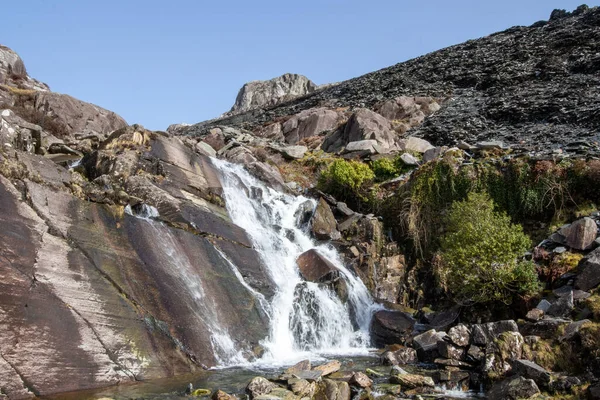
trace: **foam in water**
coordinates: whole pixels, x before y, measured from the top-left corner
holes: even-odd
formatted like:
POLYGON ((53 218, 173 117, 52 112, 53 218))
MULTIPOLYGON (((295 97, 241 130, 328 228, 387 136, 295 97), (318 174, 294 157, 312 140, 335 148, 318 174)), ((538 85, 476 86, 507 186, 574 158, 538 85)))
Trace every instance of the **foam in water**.
POLYGON ((213 163, 220 172, 226 205, 233 222, 247 232, 277 288, 276 294, 268 305, 267 315, 271 317, 269 337, 262 343, 267 352, 259 362, 271 365, 288 364, 306 357, 317 358, 321 355, 350 355, 367 354, 369 343, 369 325, 373 312, 380 307, 373 302, 364 284, 344 266, 337 251, 330 244, 316 244, 310 237, 306 229, 298 226, 298 212, 308 201, 312 210, 316 206, 315 201, 301 196, 292 196, 275 191, 253 177, 241 166, 214 159, 213 163), (333 263, 339 270, 348 288, 348 301, 345 305, 331 289, 315 283, 302 281, 295 261, 300 254, 313 248, 333 263))

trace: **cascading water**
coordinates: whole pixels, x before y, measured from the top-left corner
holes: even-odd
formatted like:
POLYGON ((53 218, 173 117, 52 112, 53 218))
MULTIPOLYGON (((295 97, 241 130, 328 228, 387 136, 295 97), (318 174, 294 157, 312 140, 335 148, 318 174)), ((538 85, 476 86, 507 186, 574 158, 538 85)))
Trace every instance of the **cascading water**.
POLYGON ((267 306, 271 324, 269 337, 263 342, 267 354, 259 361, 272 365, 289 363, 307 356, 354 354, 365 354, 369 345, 369 326, 372 314, 379 306, 374 304, 364 283, 346 268, 332 245, 315 243, 298 223, 298 215, 308 201, 312 210, 316 206, 314 201, 301 196, 296 197, 275 191, 250 175, 243 167, 213 158, 213 163, 220 172, 226 205, 233 222, 246 230, 277 287, 276 294, 267 306), (299 255, 310 249, 315 249, 338 268, 348 290, 348 301, 344 304, 331 289, 318 283, 304 281, 300 276, 296 261, 299 255))

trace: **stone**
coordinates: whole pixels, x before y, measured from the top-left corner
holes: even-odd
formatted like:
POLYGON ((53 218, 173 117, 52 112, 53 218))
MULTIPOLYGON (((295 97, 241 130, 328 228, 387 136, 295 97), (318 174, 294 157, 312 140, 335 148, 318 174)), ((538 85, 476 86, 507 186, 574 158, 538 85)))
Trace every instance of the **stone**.
POLYGON ((335 212, 337 213, 347 217, 356 214, 343 202, 338 202, 336 203, 335 212))
POLYGON ((559 341, 568 341, 574 338, 581 328, 581 327, 587 323, 591 322, 591 321, 587 319, 582 319, 584 320, 581 320, 569 323, 564 329, 564 333, 559 337, 559 341))
POLYGON ((246 388, 246 392, 250 395, 251 398, 255 398, 256 396, 265 395, 269 394, 276 386, 276 385, 263 377, 254 377, 249 383, 246 388))
POLYGON ((444 148, 442 147, 436 147, 426 150, 423 154, 423 161, 425 162, 429 162, 439 158, 444 152, 444 148))
POLYGON ((444 340, 442 340, 437 343, 437 349, 439 354, 443 357, 450 359, 459 360, 463 360, 466 353, 465 349, 454 345, 444 340))
POLYGON ((417 354, 416 350, 409 347, 402 346, 397 349, 391 349, 384 352, 380 357, 383 364, 390 365, 403 365, 416 363, 418 361, 417 354))
POLYGON ((319 370, 300 370, 293 373, 293 376, 297 378, 306 380, 309 382, 315 382, 320 381, 322 376, 322 372, 319 370))
POLYGON ((246 166, 256 177, 266 183, 273 188, 279 191, 286 192, 287 188, 279 170, 275 167, 269 164, 262 162, 256 161, 246 165, 246 166))
POLYGON ((472 367, 472 365, 466 362, 457 360, 455 359, 437 358, 433 360, 435 364, 448 367, 470 368, 472 367))
POLYGON ((341 366, 341 362, 337 360, 333 360, 325 364, 315 367, 314 370, 321 371, 323 377, 331 374, 340 370, 341 366))
POLYGON ((581 261, 578 267, 578 272, 579 272, 575 281, 575 287, 584 291, 589 291, 600 285, 600 248, 597 248, 585 256, 581 261))
POLYGON ((403 387, 409 389, 419 388, 423 387, 427 387, 431 388, 435 387, 435 383, 431 377, 421 375, 413 374, 400 374, 396 375, 392 375, 390 378, 390 383, 399 384, 403 387))
POLYGON ((383 347, 383 346, 392 344, 403 343, 409 338, 414 326, 416 322, 410 314, 398 311, 379 310, 373 316, 370 329, 372 341, 375 346, 383 347))
POLYGON ((534 308, 527 313, 525 317, 528 321, 534 321, 532 322, 538 321, 543 318, 544 314, 544 312, 538 308, 534 308))
POLYGON ((301 275, 305 280, 313 282, 329 282, 335 279, 339 276, 339 271, 337 267, 323 256, 315 249, 310 249, 299 256, 296 261, 301 275))
POLYGON ((510 378, 494 384, 486 394, 488 399, 493 400, 520 400, 532 398, 540 393, 540 391, 534 380, 518 376, 519 377, 510 378))
POLYGON ((320 135, 321 133, 335 130, 338 126, 338 122, 340 117, 337 112, 324 108, 312 108, 303 111, 289 118, 282 126, 283 134, 285 138, 285 142, 291 144, 295 144, 303 139, 320 135))
POLYGON ((294 378, 290 378, 287 382, 292 392, 296 395, 300 397, 309 397, 309 398, 313 396, 317 386, 313 383, 311 383, 304 379, 294 378))
POLYGON ((598 229, 594 220, 590 218, 586 217, 576 221, 567 227, 560 229, 559 233, 565 238, 565 241, 568 246, 574 249, 581 250, 585 250, 591 248, 597 236, 598 229))
POLYGON ((266 81, 254 81, 246 83, 239 91, 236 100, 229 113, 230 114, 237 114, 246 112, 253 109, 270 106, 302 96, 314 92, 318 87, 307 78, 301 75, 287 73, 283 75, 266 81))
POLYGON ((437 354, 437 342, 442 341, 446 334, 443 332, 438 332, 434 329, 431 329, 412 338, 413 346, 417 350, 420 361, 427 361, 433 359, 437 354))
POLYGON ((483 141, 481 142, 477 142, 475 146, 476 150, 500 150, 505 148, 506 147, 504 143, 500 141, 483 141))
POLYGON ((350 400, 351 393, 350 388, 347 382, 341 381, 337 381, 329 379, 324 379, 319 385, 318 389, 315 395, 315 400, 350 400))
POLYGON ((546 316, 542 319, 536 322, 529 322, 525 323, 520 327, 520 331, 525 335, 533 335, 538 336, 544 339, 554 339, 558 337, 558 333, 563 326, 571 322, 570 320, 566 320, 561 318, 555 318, 546 316))
POLYGON ((354 372, 349 382, 350 385, 356 387, 363 388, 367 388, 372 386, 373 382, 365 373, 359 372, 354 372))
POLYGON ((571 286, 566 285, 552 291, 554 295, 559 297, 568 296, 572 295, 574 301, 578 300, 585 299, 591 296, 591 293, 576 289, 571 286))
POLYGON ((591 400, 600 400, 600 382, 593 385, 589 385, 591 386, 588 388, 588 399, 591 400))
POLYGON ((303 360, 288 368, 284 371, 284 374, 294 374, 298 372, 299 371, 311 370, 311 361, 307 359, 308 360, 303 360))
POLYGON ((505 320, 503 321, 493 322, 482 324, 476 324, 472 326, 472 338, 473 344, 484 346, 486 345, 494 339, 500 334, 504 332, 518 332, 519 330, 517 325, 515 321, 511 320, 505 320))
POLYGON ((300 228, 304 228, 310 221, 313 214, 313 204, 310 200, 306 200, 299 205, 294 215, 296 221, 296 225, 300 228))
POLYGON ((214 392, 211 398, 213 399, 211 400, 233 400, 237 399, 233 396, 221 390, 218 390, 214 392))
POLYGON ((427 141, 423 139, 411 136, 407 138, 406 142, 404 144, 404 151, 411 151, 423 154, 424 153, 429 150, 434 149, 434 147, 427 141))
POLYGON ((378 143, 374 140, 360 140, 358 141, 354 141, 347 144, 344 150, 345 153, 356 152, 364 152, 367 154, 375 154, 376 152, 375 148, 378 143))
POLYGON ((203 141, 201 141, 196 143, 195 148, 195 149, 198 153, 203 154, 210 157, 216 157, 217 154, 215 149, 207 143, 203 141))
POLYGON ((516 370, 517 374, 529 379, 533 379, 539 387, 547 388, 550 383, 551 379, 551 374, 546 370, 537 364, 533 362, 528 360, 518 359, 513 362, 513 369, 516 370))
POLYGON ((301 146, 297 145, 298 146, 288 146, 280 148, 280 151, 282 154, 286 159, 291 160, 302 159, 308 150, 309 149, 305 146, 301 146))
POLYGON ((470 345, 467 351, 467 359, 472 360, 476 362, 478 362, 482 361, 485 357, 485 353, 482 349, 481 347, 474 345, 470 345))
POLYGON ((408 153, 403 153, 400 157, 400 158, 405 165, 410 166, 416 166, 420 163, 419 162, 412 154, 408 153))
POLYGON ((504 376, 512 370, 512 362, 521 358, 524 341, 522 336, 519 332, 507 331, 501 334, 487 345, 485 359, 482 370, 489 378, 495 380, 504 376))
POLYGON ((555 317, 565 317, 569 315, 574 308, 573 293, 571 290, 568 294, 560 297, 553 302, 546 312, 547 315, 555 317))
POLYGON ((341 236, 337 230, 337 222, 330 207, 324 199, 320 198, 312 218, 311 221, 312 231, 315 237, 320 240, 338 240, 341 236))
POLYGON ((460 324, 456 326, 451 328, 447 333, 449 338, 454 344, 458 346, 465 347, 470 344, 471 336, 471 331, 465 324, 460 324))
POLYGON ((551 303, 547 300, 546 299, 542 299, 538 304, 536 307, 538 309, 542 311, 543 312, 547 312, 550 307, 551 307, 551 303))

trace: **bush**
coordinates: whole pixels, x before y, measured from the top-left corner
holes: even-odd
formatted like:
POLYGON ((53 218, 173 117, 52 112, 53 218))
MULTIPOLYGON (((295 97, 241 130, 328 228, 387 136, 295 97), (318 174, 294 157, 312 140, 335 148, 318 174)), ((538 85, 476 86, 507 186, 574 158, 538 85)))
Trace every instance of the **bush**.
POLYGON ((532 262, 519 261, 519 257, 530 247, 532 241, 524 234, 521 226, 512 224, 507 214, 494 211, 494 203, 486 193, 471 192, 466 200, 454 202, 445 220, 446 234, 441 238, 440 263, 438 270, 439 278, 453 299, 459 304, 480 303, 499 301, 510 304, 515 294, 524 295, 539 290, 539 284, 535 268, 532 262))
POLYGON ((393 178, 397 176, 400 172, 393 161, 387 158, 383 158, 374 161, 371 165, 371 169, 372 169, 375 176, 376 180, 382 182, 393 178))
POLYGON ((318 184, 319 189, 331 194, 336 197, 346 200, 353 199, 360 201, 366 199, 363 189, 364 189, 367 183, 371 183, 375 177, 374 173, 366 164, 356 161, 348 161, 341 159, 336 159, 319 175, 318 184))

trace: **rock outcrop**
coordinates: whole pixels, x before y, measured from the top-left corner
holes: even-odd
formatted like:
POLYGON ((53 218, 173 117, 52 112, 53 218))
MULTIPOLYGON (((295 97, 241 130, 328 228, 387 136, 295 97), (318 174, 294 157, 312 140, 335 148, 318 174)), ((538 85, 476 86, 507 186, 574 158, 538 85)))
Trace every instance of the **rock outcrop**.
POLYGON ((301 75, 287 73, 283 75, 266 81, 254 81, 244 84, 237 95, 235 103, 228 114, 234 114, 246 112, 254 109, 273 106, 292 99, 312 93, 317 89, 317 86, 307 78, 301 75))

